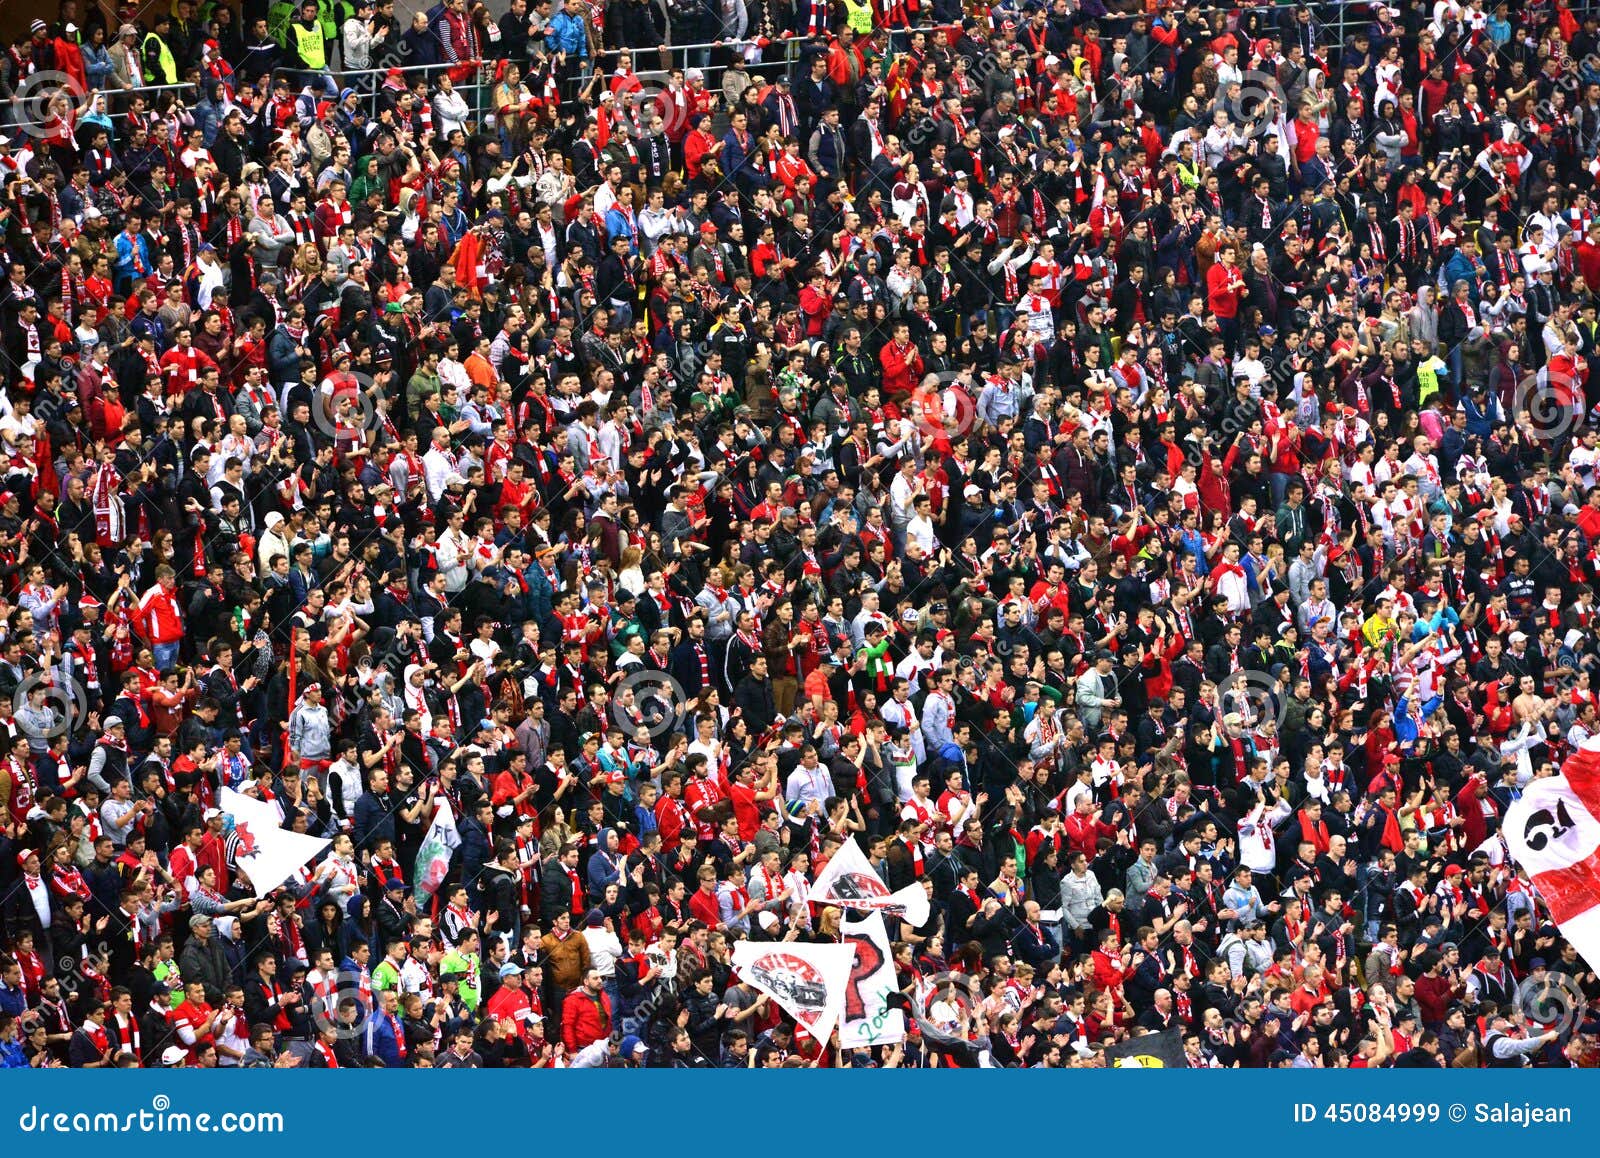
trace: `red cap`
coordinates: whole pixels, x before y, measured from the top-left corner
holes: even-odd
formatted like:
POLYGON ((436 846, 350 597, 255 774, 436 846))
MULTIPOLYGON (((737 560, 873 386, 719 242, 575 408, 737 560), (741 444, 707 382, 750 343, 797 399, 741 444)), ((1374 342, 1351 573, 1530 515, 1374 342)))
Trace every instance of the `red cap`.
POLYGON ((607 775, 606 782, 609 784, 618 784, 625 783, 627 779, 626 775, 620 771, 612 771, 607 775))

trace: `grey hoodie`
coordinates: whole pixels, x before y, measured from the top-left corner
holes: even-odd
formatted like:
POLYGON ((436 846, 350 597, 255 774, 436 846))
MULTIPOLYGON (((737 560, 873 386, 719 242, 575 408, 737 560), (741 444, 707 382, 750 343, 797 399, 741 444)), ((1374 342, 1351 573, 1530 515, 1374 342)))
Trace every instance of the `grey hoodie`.
POLYGON ((314 706, 303 698, 290 715, 289 724, 289 737, 291 746, 301 759, 322 760, 329 759, 331 754, 331 725, 326 706, 320 703, 314 706))

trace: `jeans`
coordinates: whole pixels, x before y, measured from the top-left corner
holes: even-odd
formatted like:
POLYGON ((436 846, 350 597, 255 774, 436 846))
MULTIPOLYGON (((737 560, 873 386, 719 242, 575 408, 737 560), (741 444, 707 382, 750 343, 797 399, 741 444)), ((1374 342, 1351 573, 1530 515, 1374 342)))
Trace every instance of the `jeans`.
POLYGON ((152 644, 152 651, 157 669, 164 673, 170 671, 174 667, 180 648, 180 642, 152 644))

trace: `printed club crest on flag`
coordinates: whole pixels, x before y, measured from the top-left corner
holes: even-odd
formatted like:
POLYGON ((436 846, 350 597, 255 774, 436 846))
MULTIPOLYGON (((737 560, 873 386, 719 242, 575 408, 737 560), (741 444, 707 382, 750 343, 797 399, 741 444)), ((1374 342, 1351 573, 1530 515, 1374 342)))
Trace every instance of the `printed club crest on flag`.
POLYGON ((772 999, 818 1041, 827 1042, 842 1015, 856 952, 854 945, 789 942, 762 943, 742 941, 734 946, 733 963, 741 978, 772 999))
POLYGON ((436 801, 436 811, 418 854, 414 870, 414 897, 419 905, 425 904, 437 891, 447 874, 453 851, 462 845, 453 810, 448 800, 439 797, 436 801))
POLYGON ((323 852, 332 843, 327 840, 289 831, 283 828, 275 805, 248 797, 225 786, 219 793, 218 808, 228 817, 227 824, 234 839, 234 850, 237 862, 248 877, 257 897, 264 896, 290 879, 304 866, 323 852))
POLYGON ((930 909, 927 893, 919 882, 892 893, 867 859, 859 844, 852 838, 844 841, 837 853, 824 866, 809 894, 811 902, 833 904, 849 909, 874 910, 900 916, 915 927, 927 923, 930 909))
POLYGON ((1561 775, 1530 781, 1519 799, 1508 808, 1502 828, 1509 854, 1528 874, 1563 935, 1593 969, 1600 960, 1600 819, 1600 736, 1589 739, 1564 764, 1561 775))

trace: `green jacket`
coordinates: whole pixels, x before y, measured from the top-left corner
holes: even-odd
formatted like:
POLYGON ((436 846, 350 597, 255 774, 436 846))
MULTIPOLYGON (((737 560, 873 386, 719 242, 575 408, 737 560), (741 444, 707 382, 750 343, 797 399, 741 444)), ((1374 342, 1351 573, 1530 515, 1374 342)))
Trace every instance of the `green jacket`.
POLYGON ((155 32, 148 32, 142 42, 142 62, 146 70, 157 84, 172 85, 178 82, 176 63, 168 43, 155 32))
POLYGON ((372 971, 372 986, 375 992, 387 991, 392 989, 398 991, 400 983, 400 976, 398 968, 386 958, 377 968, 372 971))
POLYGON ((452 950, 441 958, 439 969, 441 975, 454 972, 466 975, 465 979, 458 982, 458 992, 463 1002, 471 1012, 476 1013, 481 999, 481 983, 479 963, 476 958, 470 958, 456 950, 452 950))

